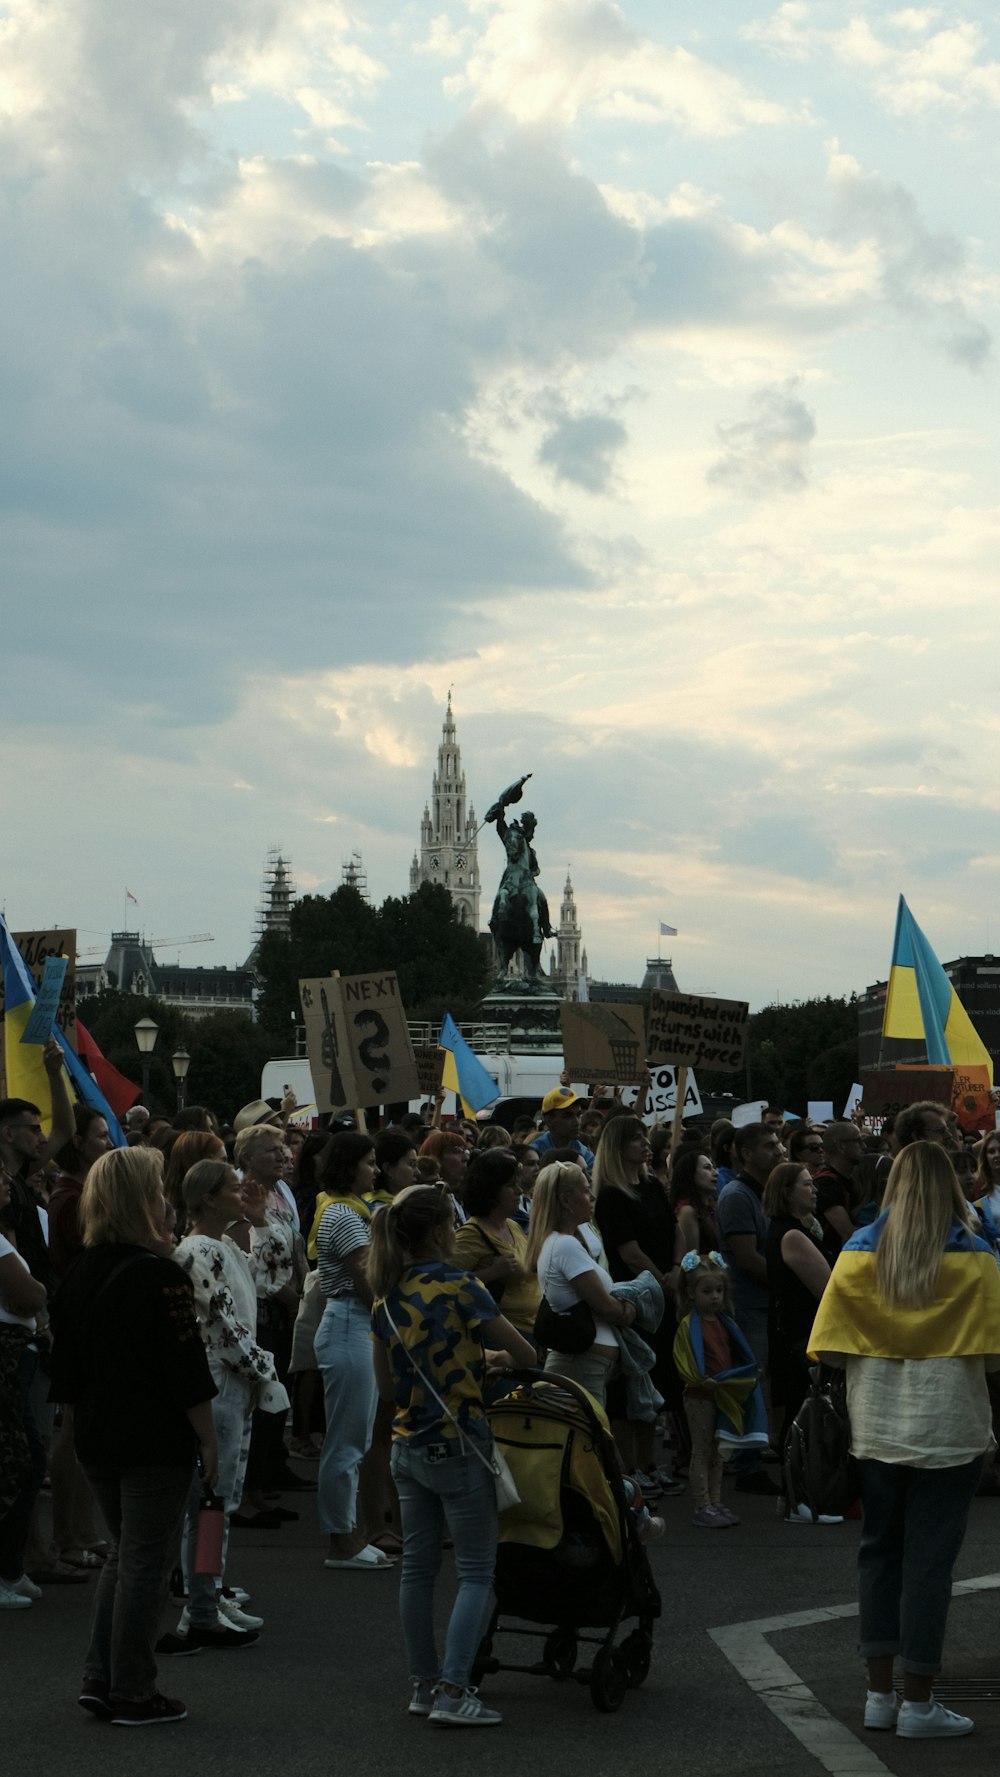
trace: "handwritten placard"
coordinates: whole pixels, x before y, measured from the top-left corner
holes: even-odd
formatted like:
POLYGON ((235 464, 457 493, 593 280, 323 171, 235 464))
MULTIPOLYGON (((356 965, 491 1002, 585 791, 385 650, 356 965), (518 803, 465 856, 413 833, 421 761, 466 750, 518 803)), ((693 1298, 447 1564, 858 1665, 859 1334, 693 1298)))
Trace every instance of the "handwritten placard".
POLYGON ((300 980, 299 985, 312 1078, 319 1110, 328 1111, 401 1102, 417 1097, 420 1091, 418 1072, 395 971, 300 980))
POLYGON ((40 1046, 46 1043, 52 1031, 59 1005, 69 959, 64 956, 48 956, 45 961, 41 984, 36 995, 35 1004, 26 1024, 20 1040, 22 1044, 40 1046))
POLYGON ((726 1072, 736 1071, 743 1066, 749 1011, 748 1003, 654 989, 651 998, 648 1043, 648 1055, 651 1065, 684 1065, 726 1072))

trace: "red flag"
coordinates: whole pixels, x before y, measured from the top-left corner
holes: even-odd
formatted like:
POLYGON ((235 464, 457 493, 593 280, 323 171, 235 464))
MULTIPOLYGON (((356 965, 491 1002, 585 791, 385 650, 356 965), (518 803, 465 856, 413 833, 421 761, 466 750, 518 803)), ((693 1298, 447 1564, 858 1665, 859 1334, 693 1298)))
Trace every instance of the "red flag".
POLYGON ((141 1089, 129 1080, 106 1059, 78 1017, 76 1023, 78 1055, 83 1064, 92 1075, 111 1108, 118 1118, 122 1118, 131 1106, 139 1099, 141 1089))

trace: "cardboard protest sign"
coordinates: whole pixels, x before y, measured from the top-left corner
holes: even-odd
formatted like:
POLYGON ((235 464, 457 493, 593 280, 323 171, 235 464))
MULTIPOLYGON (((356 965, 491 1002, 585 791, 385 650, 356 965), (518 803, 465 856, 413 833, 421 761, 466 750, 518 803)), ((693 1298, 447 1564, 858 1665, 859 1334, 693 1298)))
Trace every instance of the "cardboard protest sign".
POLYGON ((420 1095, 426 1098, 433 1098, 442 1081, 445 1056, 445 1051, 435 1043, 422 1043, 414 1046, 414 1055, 418 1078, 420 1095))
POLYGON ((951 1107, 955 1075, 951 1068, 927 1067, 910 1067, 869 1073, 863 1082, 862 1113, 866 1118, 883 1119, 896 1113, 907 1106, 925 1100, 951 1107))
POLYGON ((955 1065, 952 1107, 962 1128, 971 1132, 992 1131, 996 1125, 996 1107, 993 1100, 989 1071, 985 1065, 959 1063, 955 1065))
MULTIPOLYGON (((77 1050, 75 973, 77 936, 75 928, 49 928, 41 931, 17 932, 10 934, 37 986, 40 990, 47 958, 68 957, 68 964, 61 986, 56 1021, 73 1049, 77 1050)), ((0 1024, 3 1019, 3 982, 0 974, 0 1024)))
POLYGON ((600 1084, 635 1084, 645 1071, 645 1023, 642 1005, 628 1003, 616 1004, 565 1002, 560 1009, 565 1069, 573 1079, 600 1084))
POLYGON ((419 1079, 397 977, 393 970, 367 974, 300 980, 299 989, 306 1029, 306 1039, 317 1106, 322 1112, 411 1100, 419 1091, 419 1079))
POLYGON ((22 1044, 42 1046, 47 1042, 55 1023, 63 985, 69 962, 66 956, 50 956, 45 961, 43 975, 34 1006, 20 1039, 22 1044))
MULTIPOLYGON (((676 1106, 678 1070, 672 1066, 651 1069, 653 1076, 652 1084, 647 1094, 646 1105, 643 1121, 649 1125, 666 1120, 674 1114, 676 1106)), ((687 1070, 682 1117, 696 1116, 702 1114, 703 1106, 693 1070, 687 1070)), ((621 1100, 623 1104, 634 1105, 638 1095, 638 1086, 632 1086, 622 1089, 621 1100)))
POLYGON ((732 1073, 743 1066, 749 1012, 748 1003, 654 989, 651 999, 647 1053, 651 1065, 684 1065, 732 1073))

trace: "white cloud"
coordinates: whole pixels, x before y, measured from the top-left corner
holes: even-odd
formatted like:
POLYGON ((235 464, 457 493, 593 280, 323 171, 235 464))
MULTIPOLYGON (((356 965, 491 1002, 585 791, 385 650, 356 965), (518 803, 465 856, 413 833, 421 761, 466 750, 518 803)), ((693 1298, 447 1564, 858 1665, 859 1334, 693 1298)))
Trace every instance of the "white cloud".
POLYGON ((752 398, 747 418, 718 425, 717 430, 723 453, 710 465, 706 478, 710 485, 753 499, 799 491, 808 484, 808 448, 816 433, 815 417, 799 396, 797 378, 779 385, 757 391, 752 398))
POLYGON ((603 0, 484 0, 475 9, 488 19, 461 76, 450 77, 447 90, 502 109, 521 123, 570 123, 583 113, 659 125, 667 124, 696 135, 727 136, 754 125, 774 126, 788 117, 782 106, 753 92, 738 77, 711 65, 682 47, 669 48, 631 31, 624 10, 603 0))
POLYGON ((868 78, 873 92, 891 114, 916 115, 935 108, 959 115, 983 106, 1000 106, 1000 62, 990 56, 986 32, 976 20, 956 18, 943 22, 940 9, 910 8, 878 15, 874 23, 861 12, 842 23, 842 7, 828 1, 821 5, 784 4, 768 17, 745 26, 742 36, 778 57, 802 62, 830 55, 868 78))

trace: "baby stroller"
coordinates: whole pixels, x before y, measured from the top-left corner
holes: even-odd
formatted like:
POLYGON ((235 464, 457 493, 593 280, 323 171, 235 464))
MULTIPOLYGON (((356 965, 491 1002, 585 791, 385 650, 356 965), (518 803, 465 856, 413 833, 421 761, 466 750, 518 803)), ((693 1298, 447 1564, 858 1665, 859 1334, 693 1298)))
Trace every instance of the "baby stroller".
POLYGON ((618 1711, 628 1688, 641 1686, 649 1671, 653 1624, 662 1606, 624 1489, 615 1448, 604 1414, 585 1390, 570 1380, 537 1371, 521 1372, 514 1387, 488 1410, 495 1443, 509 1461, 521 1502, 501 1515, 495 1581, 496 1608, 474 1665, 473 1682, 497 1670, 527 1672, 564 1681, 574 1676, 589 1685, 593 1704, 603 1714, 618 1711), (528 1666, 502 1662, 493 1652, 494 1639, 502 1632, 536 1636, 544 1641, 541 1662, 528 1666), (598 1650, 589 1669, 575 1673, 580 1641, 594 1643, 598 1650), (616 1647, 616 1635, 630 1617, 638 1622, 616 1647), (547 1629, 525 1629, 523 1623, 548 1625, 547 1629), (517 1625, 501 1621, 504 1616, 521 1620, 517 1625))

